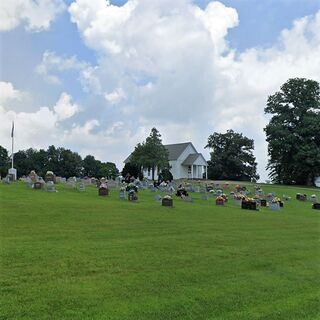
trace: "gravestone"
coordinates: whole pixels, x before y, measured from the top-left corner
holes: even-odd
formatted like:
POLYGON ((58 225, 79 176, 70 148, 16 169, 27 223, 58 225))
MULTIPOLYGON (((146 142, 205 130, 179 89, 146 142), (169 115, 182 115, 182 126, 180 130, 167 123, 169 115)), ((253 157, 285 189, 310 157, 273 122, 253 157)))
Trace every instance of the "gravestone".
POLYGON ((266 196, 266 200, 268 203, 272 203, 271 202, 274 198, 274 197, 271 193, 266 196))
POLYGON ((119 199, 121 200, 125 200, 126 198, 126 191, 124 190, 120 190, 119 193, 119 199))
POLYGON ((75 189, 76 187, 76 183, 73 181, 67 181, 65 185, 67 188, 71 189, 75 189))
POLYGON ((32 188, 33 187, 33 183, 31 179, 28 177, 25 179, 26 185, 28 188, 32 188))
POLYGON ((57 191, 55 189, 54 182, 52 181, 48 181, 46 184, 46 191, 49 192, 53 192, 57 191))
POLYGON ((162 198, 161 195, 157 194, 157 196, 156 194, 154 198, 156 202, 161 202, 162 198))
POLYGON ((193 198, 190 196, 182 196, 182 199, 187 202, 193 202, 193 198))
POLYGON ((51 171, 47 171, 45 175, 45 180, 44 178, 45 182, 51 181, 54 182, 56 181, 56 178, 53 172, 51 171))
POLYGON ((318 200, 316 195, 311 195, 310 200, 313 204, 316 203, 318 203, 318 200))
POLYGON ((11 180, 9 176, 7 175, 2 181, 2 183, 7 184, 11 184, 11 180))
POLYGON ((128 196, 128 200, 132 202, 134 202, 138 200, 138 198, 136 194, 135 190, 131 189, 130 191, 129 189, 128 196))
POLYGON ((115 188, 117 186, 116 181, 112 180, 109 180, 108 183, 108 187, 111 188, 115 188))
POLYGON ((269 205, 269 209, 273 211, 278 211, 280 210, 280 206, 279 202, 271 202, 269 205))
POLYGON ((79 191, 81 192, 85 192, 85 183, 83 182, 82 181, 79 185, 79 191))

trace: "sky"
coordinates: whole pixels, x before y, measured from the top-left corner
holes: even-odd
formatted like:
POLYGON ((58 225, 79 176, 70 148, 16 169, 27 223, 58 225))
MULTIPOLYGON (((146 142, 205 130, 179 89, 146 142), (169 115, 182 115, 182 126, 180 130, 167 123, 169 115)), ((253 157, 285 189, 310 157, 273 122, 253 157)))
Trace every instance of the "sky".
POLYGON ((268 96, 278 91, 289 78, 302 77, 320 81, 320 0, 173 0, 5 0, 0 3, 0 145, 11 150, 11 123, 15 120, 15 149, 20 150, 30 148, 46 148, 50 145, 68 148, 84 157, 88 154, 94 155, 98 160, 115 162, 120 170, 123 166, 123 161, 139 142, 144 141, 153 126, 159 130, 164 144, 190 141, 209 160, 209 150, 204 148, 209 135, 215 132, 225 133, 230 128, 254 140, 259 173, 262 181, 268 179, 266 168, 268 159, 266 138, 263 129, 271 116, 264 113, 268 96))

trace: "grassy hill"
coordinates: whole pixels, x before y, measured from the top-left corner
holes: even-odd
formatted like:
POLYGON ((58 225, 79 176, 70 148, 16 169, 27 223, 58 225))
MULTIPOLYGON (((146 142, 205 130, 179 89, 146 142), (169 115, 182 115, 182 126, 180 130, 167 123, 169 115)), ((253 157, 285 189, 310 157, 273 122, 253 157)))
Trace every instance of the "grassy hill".
POLYGON ((57 194, 28 189, 22 182, 10 185, 0 185, 0 319, 147 319, 282 319, 320 319, 319 297, 320 277, 320 248, 319 243, 320 211, 311 209, 311 204, 294 200, 297 192, 320 195, 319 190, 267 185, 262 188, 266 192, 274 191, 280 196, 286 194, 292 197, 280 212, 271 212, 266 207, 257 212, 242 210, 231 202, 224 207, 215 206, 213 198, 207 201, 200 200, 200 194, 192 194, 195 199, 192 204, 174 198, 174 209, 166 208, 154 201, 154 193, 147 190, 139 193, 139 203, 121 202, 115 189, 108 198, 98 197, 96 188, 90 186, 84 194, 59 185, 57 194))

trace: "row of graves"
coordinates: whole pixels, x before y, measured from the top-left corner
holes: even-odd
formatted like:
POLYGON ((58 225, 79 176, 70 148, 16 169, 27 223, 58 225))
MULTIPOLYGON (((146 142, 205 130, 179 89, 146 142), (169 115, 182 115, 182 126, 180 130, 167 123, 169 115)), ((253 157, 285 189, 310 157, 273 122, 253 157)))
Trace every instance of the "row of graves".
POLYGON ((36 172, 33 169, 27 177, 23 177, 23 182, 24 180, 28 188, 36 190, 43 190, 49 192, 57 192, 55 188, 56 178, 56 177, 52 171, 47 171, 45 176, 44 179, 40 176, 38 176, 36 172))
MULTIPOLYGON (((320 200, 318 200, 318 197, 314 194, 312 195, 311 195, 309 200, 310 200, 313 209, 320 210, 320 200)), ((303 202, 309 201, 308 200, 308 198, 306 194, 297 193, 296 196, 296 200, 303 202)))
POLYGON ((33 169, 28 176, 22 177, 22 179, 26 184, 27 187, 34 190, 40 190, 48 192, 57 192, 56 187, 57 184, 62 184, 67 189, 72 189, 77 190, 81 192, 85 191, 88 185, 97 185, 97 179, 86 178, 82 179, 74 177, 71 177, 67 179, 63 177, 58 177, 51 171, 47 171, 43 179, 41 176, 39 176, 33 169))
MULTIPOLYGON (((122 181, 119 179, 115 181, 108 181, 104 178, 99 179, 93 178, 84 178, 82 179, 74 177, 68 178, 56 177, 52 171, 47 171, 44 179, 38 176, 35 171, 31 171, 28 177, 24 179, 28 187, 35 190, 43 190, 49 192, 56 192, 55 183, 64 184, 65 188, 72 189, 84 192, 88 186, 96 186, 98 195, 104 197, 109 195, 110 188, 116 188, 119 192, 119 199, 134 202, 138 202, 138 192, 141 190, 149 190, 155 194, 154 200, 167 207, 173 207, 174 197, 179 198, 186 202, 193 202, 192 194, 196 193, 200 194, 200 199, 206 201, 212 199, 217 206, 224 206, 228 204, 229 199, 233 200, 233 204, 245 210, 258 210, 264 207, 274 211, 280 211, 284 206, 284 202, 289 201, 290 197, 284 194, 281 199, 277 197, 275 192, 271 192, 266 195, 260 186, 255 186, 253 195, 245 186, 237 185, 233 187, 227 183, 215 183, 203 184, 200 181, 192 184, 186 181, 156 182, 145 179, 142 181, 131 178, 129 182, 122 181)), ((304 202, 310 201, 313 209, 320 209, 320 204, 316 195, 312 195, 308 198, 306 194, 297 193, 296 200, 304 202)))
MULTIPOLYGON (((175 195, 188 202, 192 202, 193 199, 190 193, 200 193, 200 199, 205 200, 214 199, 217 206, 224 206, 228 203, 229 199, 233 199, 234 204, 245 210, 258 210, 261 208, 265 208, 274 211, 279 211, 284 207, 284 203, 292 198, 287 195, 282 195, 281 198, 277 196, 275 192, 269 192, 266 195, 260 186, 254 186, 254 194, 244 186, 236 185, 232 191, 230 184, 211 183, 204 185, 199 184, 194 186, 188 183, 180 184, 179 185, 176 189, 175 195)), ((312 195, 308 198, 306 194, 302 194, 298 193, 295 198, 300 201, 307 201, 311 203, 313 209, 320 209, 320 204, 316 195, 312 195)), ((160 195, 156 195, 155 200, 159 202, 162 201, 162 204, 166 206, 173 206, 173 199, 172 195, 174 190, 173 185, 169 187, 173 189, 165 190, 167 194, 162 199, 160 195)))

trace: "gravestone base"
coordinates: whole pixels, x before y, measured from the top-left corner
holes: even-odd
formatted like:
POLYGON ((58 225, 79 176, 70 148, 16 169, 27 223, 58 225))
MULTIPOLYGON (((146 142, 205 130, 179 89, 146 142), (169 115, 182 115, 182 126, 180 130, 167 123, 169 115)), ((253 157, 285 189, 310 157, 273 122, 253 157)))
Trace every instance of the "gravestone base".
POLYGON ((101 196, 108 196, 109 194, 109 192, 107 188, 99 188, 98 191, 98 195, 101 196))
POLYGON ((269 209, 273 211, 279 211, 280 209, 280 205, 277 201, 277 203, 270 203, 269 205, 269 209))
POLYGON ((171 199, 162 199, 162 206, 171 207, 173 207, 173 200, 171 199))
POLYGON ((35 182, 34 185, 34 189, 37 190, 41 190, 42 188, 42 184, 39 182, 35 182))
POLYGON ((138 198, 136 194, 134 193, 129 193, 128 196, 128 201, 135 202, 139 199, 138 198))
POLYGON ((16 181, 17 179, 17 170, 15 168, 11 168, 9 169, 8 170, 8 174, 10 177, 11 181, 16 181))
POLYGON ((313 209, 320 210, 320 203, 314 203, 312 206, 313 209))
POLYGON ((261 199, 260 202, 260 206, 262 207, 266 207, 267 205, 267 201, 265 199, 261 199))
POLYGON ((224 201, 222 200, 216 200, 216 205, 221 206, 225 205, 224 204, 224 201))
POLYGON ((248 201, 242 201, 241 207, 242 209, 251 210, 257 210, 257 204, 256 202, 248 201))

